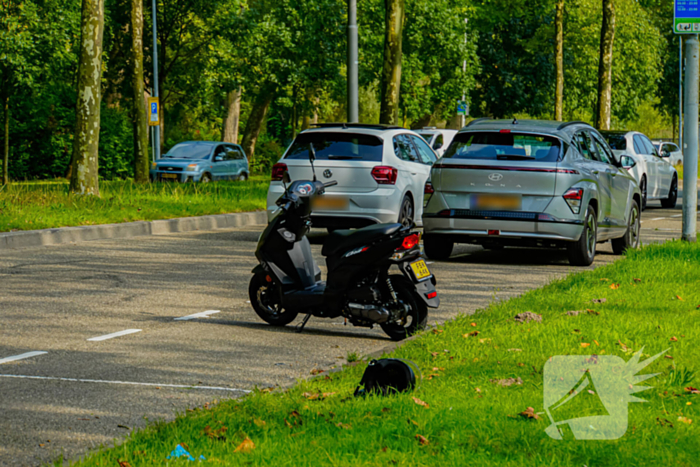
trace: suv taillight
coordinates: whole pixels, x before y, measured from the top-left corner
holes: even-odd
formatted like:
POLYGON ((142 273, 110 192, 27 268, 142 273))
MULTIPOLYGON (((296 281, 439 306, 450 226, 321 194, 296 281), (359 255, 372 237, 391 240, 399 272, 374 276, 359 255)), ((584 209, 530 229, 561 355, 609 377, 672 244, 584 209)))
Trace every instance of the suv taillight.
POLYGON ((282 163, 277 163, 272 167, 271 174, 271 181, 282 181, 284 173, 288 171, 288 168, 286 164, 282 163))
POLYGON ((571 188, 564 193, 563 197, 567 203, 574 214, 580 214, 581 205, 583 198, 583 194, 584 190, 581 188, 571 188))
POLYGON ((371 174, 375 181, 379 184, 387 184, 394 185, 397 179, 398 171, 396 168, 388 166, 375 166, 372 170, 371 174))

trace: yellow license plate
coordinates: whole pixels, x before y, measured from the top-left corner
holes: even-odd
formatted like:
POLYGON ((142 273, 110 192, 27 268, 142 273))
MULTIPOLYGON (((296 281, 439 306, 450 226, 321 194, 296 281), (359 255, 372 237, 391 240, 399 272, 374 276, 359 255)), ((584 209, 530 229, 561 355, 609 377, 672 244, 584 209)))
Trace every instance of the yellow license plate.
POLYGON ((178 178, 178 174, 172 173, 163 173, 165 174, 161 174, 161 178, 170 179, 176 179, 178 178))
POLYGON ((417 280, 424 279, 432 275, 428 268, 424 260, 420 260, 415 262, 410 265, 417 280))
POLYGON ((476 194, 471 196, 471 210, 520 210, 522 207, 522 197, 519 195, 505 195, 483 194, 476 194))
POLYGON ((339 196, 321 196, 313 199, 312 204, 312 210, 328 211, 347 210, 349 206, 349 202, 348 198, 339 196))

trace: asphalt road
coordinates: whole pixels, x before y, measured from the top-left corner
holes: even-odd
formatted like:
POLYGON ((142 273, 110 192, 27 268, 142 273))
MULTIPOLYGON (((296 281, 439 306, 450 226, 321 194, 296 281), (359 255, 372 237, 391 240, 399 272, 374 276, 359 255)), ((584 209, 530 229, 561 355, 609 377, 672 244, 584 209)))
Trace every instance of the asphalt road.
MULTIPOLYGON (((257 386, 287 385, 310 375, 310 370, 342 364, 349 352, 368 354, 391 344, 380 329, 344 327, 342 319, 326 320, 312 318, 303 334, 296 334, 291 327, 276 330, 259 321, 247 301, 247 286, 255 260, 253 252, 262 225, 243 229, 92 242, 0 253, 0 466, 36 465, 56 459, 61 454, 73 460, 89 449, 110 444, 149 421, 172 418, 178 412, 216 400, 239 396, 257 386), (205 318, 175 321, 181 317, 211 310, 220 311, 205 318), (105 340, 88 340, 126 330, 140 331, 105 340), (47 352, 12 362, 5 359, 30 352, 47 352)), ((503 300, 579 269, 570 267, 563 252, 517 249, 494 252, 471 246, 459 246, 451 261, 432 264, 442 301, 441 308, 431 314, 430 323, 441 323, 461 313, 471 313, 494 300, 503 300)), ((643 243, 680 237, 682 211, 651 208, 643 213, 643 243)), ((606 245, 602 245, 594 266, 604 265, 617 259, 606 245)), ((319 263, 323 235, 315 232, 313 250, 319 263)))

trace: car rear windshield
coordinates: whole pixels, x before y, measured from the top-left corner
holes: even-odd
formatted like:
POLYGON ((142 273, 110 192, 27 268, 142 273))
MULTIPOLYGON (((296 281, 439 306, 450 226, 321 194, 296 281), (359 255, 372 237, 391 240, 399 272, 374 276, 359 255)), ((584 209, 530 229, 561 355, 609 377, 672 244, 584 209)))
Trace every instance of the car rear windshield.
POLYGON ((463 159, 502 160, 518 160, 544 162, 555 162, 559 160, 561 151, 561 143, 557 138, 546 136, 522 133, 507 132, 468 132, 457 134, 445 154, 444 158, 463 159))
POLYGON ((350 133, 317 132, 301 134, 297 137, 287 153, 284 159, 296 160, 303 159, 308 160, 310 144, 313 144, 316 155, 316 160, 349 160, 381 162, 383 153, 383 141, 376 136, 350 133))
POLYGON ((626 140, 625 135, 615 134, 603 134, 611 149, 616 150, 626 150, 626 140))
POLYGON ((180 143, 172 148, 163 156, 164 158, 187 159, 205 159, 210 155, 212 148, 212 144, 190 143, 180 143))

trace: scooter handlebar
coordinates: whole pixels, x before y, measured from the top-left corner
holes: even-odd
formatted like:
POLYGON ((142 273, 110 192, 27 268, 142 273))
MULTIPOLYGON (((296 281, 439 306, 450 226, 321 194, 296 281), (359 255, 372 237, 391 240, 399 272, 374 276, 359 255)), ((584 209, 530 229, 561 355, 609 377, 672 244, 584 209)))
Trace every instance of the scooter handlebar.
POLYGON ((338 185, 338 182, 336 181, 332 181, 323 184, 324 188, 330 187, 338 185))

